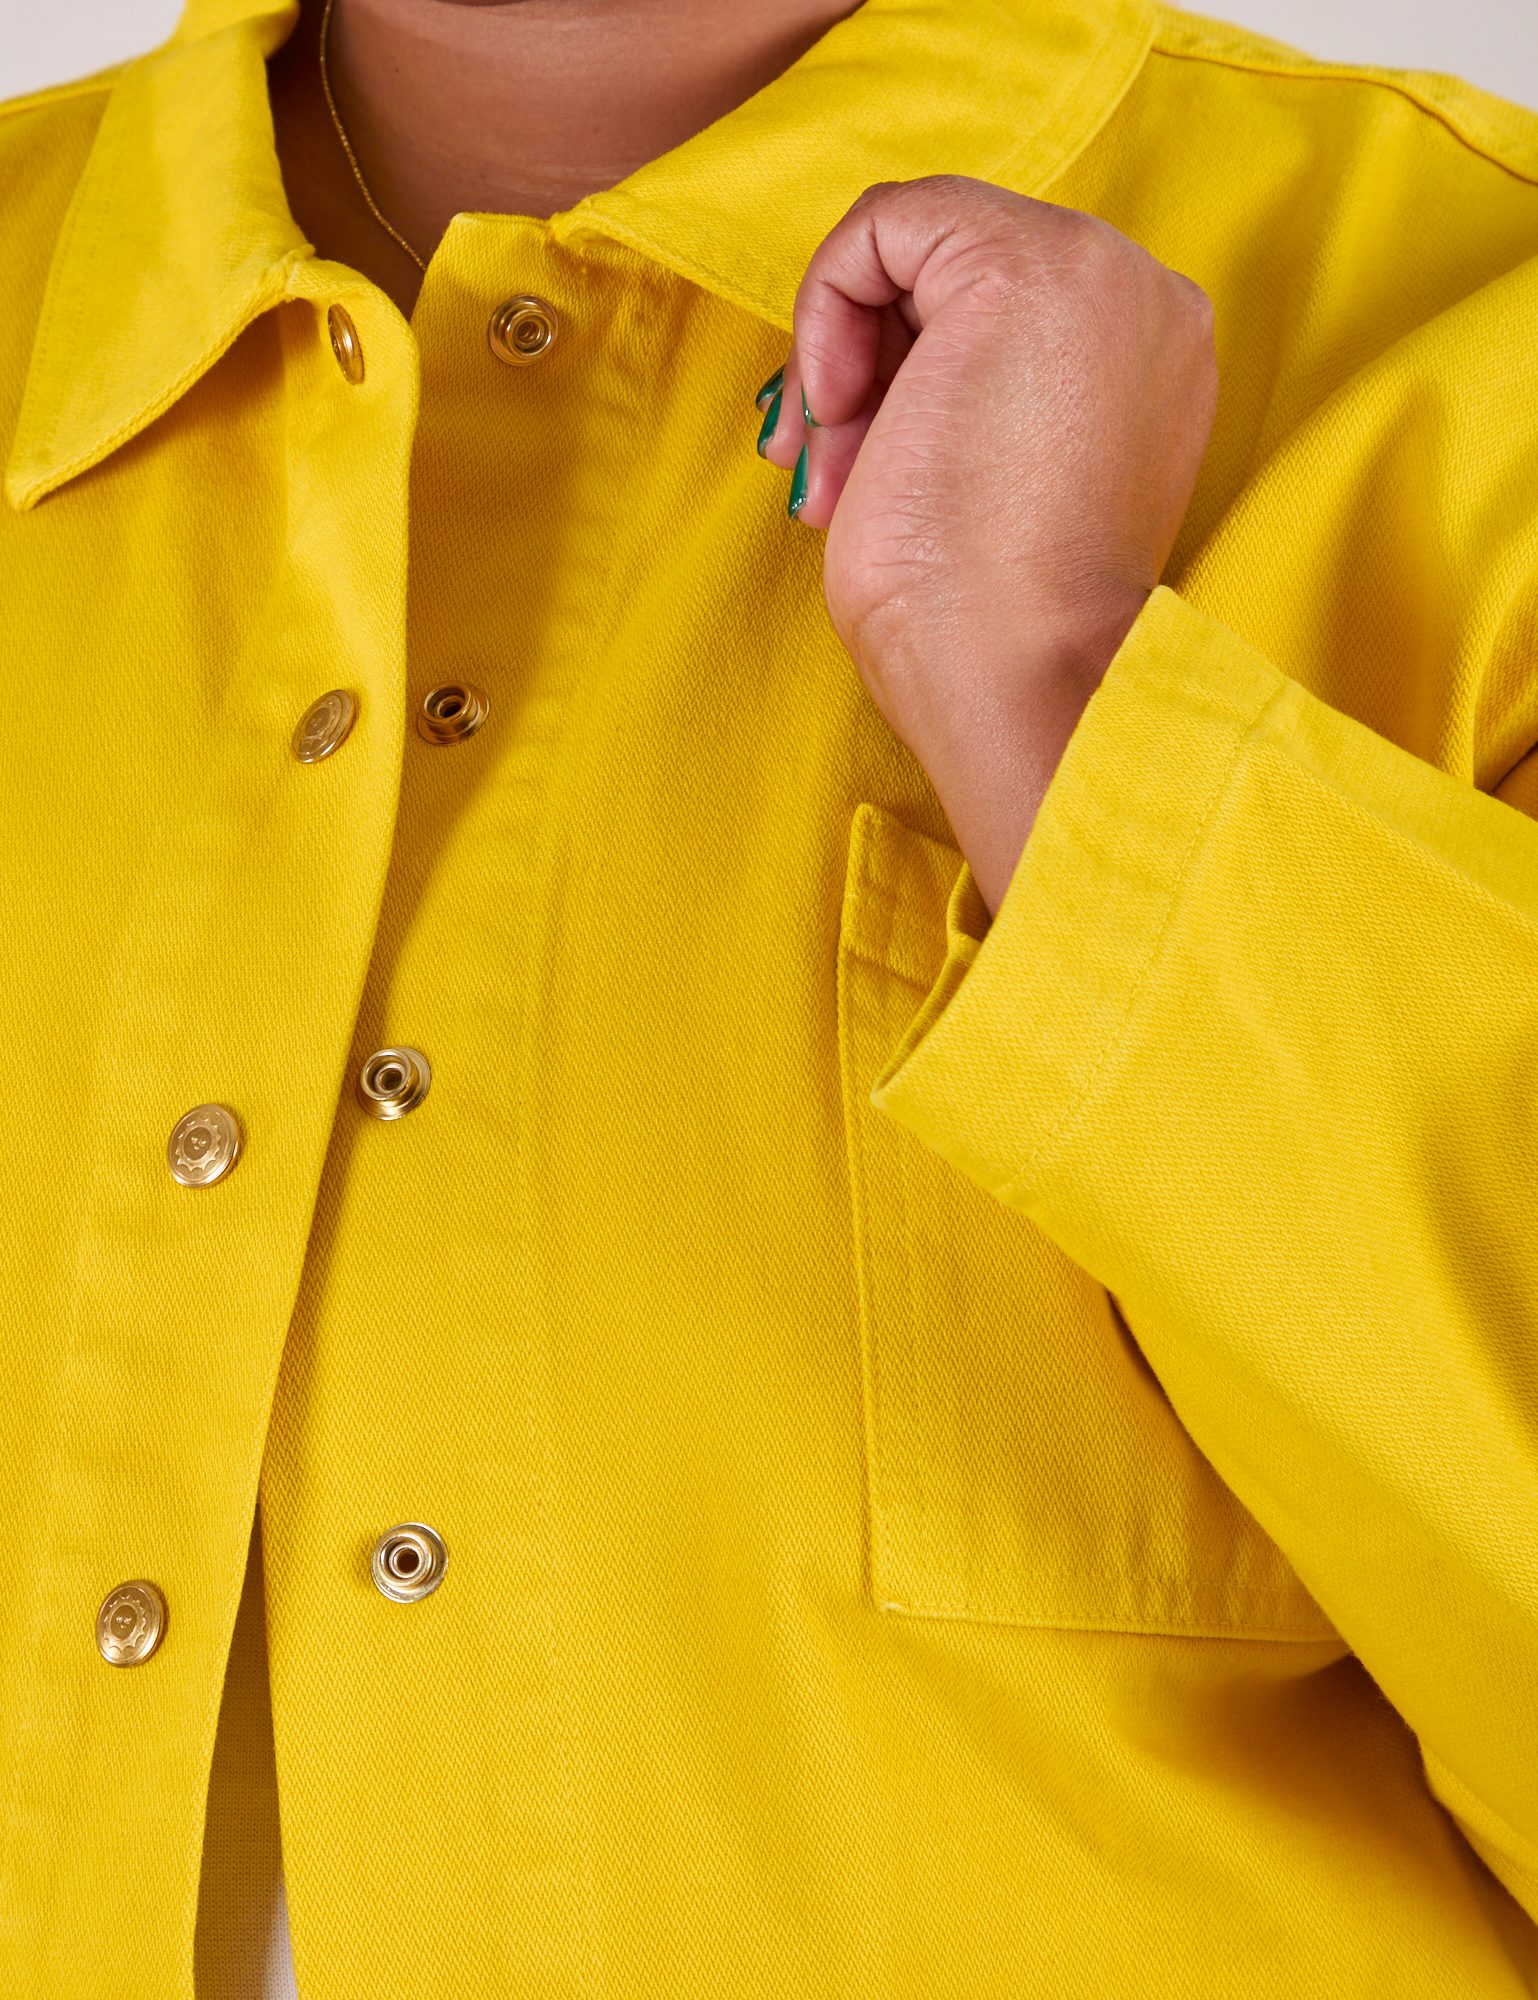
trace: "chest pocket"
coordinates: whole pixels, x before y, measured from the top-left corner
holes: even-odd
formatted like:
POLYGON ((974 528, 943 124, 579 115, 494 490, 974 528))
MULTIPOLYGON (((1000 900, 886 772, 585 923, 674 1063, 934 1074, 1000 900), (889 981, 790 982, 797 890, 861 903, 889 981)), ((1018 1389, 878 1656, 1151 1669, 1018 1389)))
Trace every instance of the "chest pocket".
POLYGON ((841 934, 838 987, 840 1051, 859 1272, 872 1584, 877 1603, 891 1611, 1039 1626, 1193 1635, 1317 1639, 1333 1631, 1275 1544, 1225 1487, 1181 1426, 1104 1289, 1068 1260, 1028 1219, 1002 1206, 870 1103, 870 1091, 942 968, 947 954, 947 910, 963 858, 869 805, 855 815, 841 934))

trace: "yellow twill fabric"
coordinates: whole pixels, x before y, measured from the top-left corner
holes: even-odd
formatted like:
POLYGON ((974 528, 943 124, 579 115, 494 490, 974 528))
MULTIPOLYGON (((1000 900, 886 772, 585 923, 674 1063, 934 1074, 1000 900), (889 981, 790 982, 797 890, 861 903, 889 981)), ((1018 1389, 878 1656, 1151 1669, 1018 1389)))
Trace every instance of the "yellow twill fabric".
POLYGON ((1505 1999, 1538 1983, 1538 1272, 1530 1231, 1538 1110, 1538 120, 1447 80, 1341 70, 1137 0, 870 0, 738 113, 561 217, 457 217, 407 323, 364 278, 312 254, 283 201, 262 72, 294 10, 197 0, 163 51, 0 114, 0 594, 11 709, 0 743, 0 1174, 7 1242, 0 1368, 0 1992, 19 2000, 228 2000, 258 1951, 279 1836, 302 2000, 1150 1996, 1148 2000, 1505 1999), (818 537, 785 519, 785 479, 755 458, 753 392, 781 361, 795 283, 819 236, 869 182, 953 170, 1095 210, 1205 285, 1216 302, 1223 390, 1214 444, 1169 573, 1091 705, 992 925, 925 777, 873 712, 821 606, 818 537), (142 1667, 108 1668, 92 1641, 101 1597, 136 1576, 165 1592, 167 1637, 142 1667), (177 1187, 164 1148, 178 1115, 209 1100, 237 1112, 243 1157, 212 1189, 177 1187), (375 1538, 401 1520, 431 1523, 450 1552, 441 1589, 401 1606, 370 1583, 375 1538), (400 1123, 366 1118, 352 1084, 370 1051, 403 1042, 428 1054, 432 1092, 400 1123), (494 309, 528 291, 557 307, 561 335, 537 367, 502 367, 485 339, 494 309), (427 690, 463 678, 487 691, 485 726, 445 749, 412 727, 427 690), (319 765, 293 759, 294 725, 332 687, 357 699, 352 736, 319 765), (357 325, 365 376, 346 381, 325 333, 333 303, 357 325))

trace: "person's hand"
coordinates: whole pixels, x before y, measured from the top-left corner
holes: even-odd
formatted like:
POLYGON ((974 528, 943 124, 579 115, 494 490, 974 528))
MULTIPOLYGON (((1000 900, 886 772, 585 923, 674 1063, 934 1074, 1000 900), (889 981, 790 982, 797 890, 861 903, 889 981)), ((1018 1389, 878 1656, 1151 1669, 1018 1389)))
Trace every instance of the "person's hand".
POLYGON ((970 179, 941 177, 869 188, 816 249, 798 291, 777 421, 763 455, 788 470, 807 449, 791 491, 791 511, 801 523, 827 529, 823 585, 831 620, 880 712, 927 771, 991 911, 997 912, 1038 807, 1081 713, 1160 575, 1189 504, 1215 415, 1217 384, 1210 301, 1202 291, 1102 221, 970 179))

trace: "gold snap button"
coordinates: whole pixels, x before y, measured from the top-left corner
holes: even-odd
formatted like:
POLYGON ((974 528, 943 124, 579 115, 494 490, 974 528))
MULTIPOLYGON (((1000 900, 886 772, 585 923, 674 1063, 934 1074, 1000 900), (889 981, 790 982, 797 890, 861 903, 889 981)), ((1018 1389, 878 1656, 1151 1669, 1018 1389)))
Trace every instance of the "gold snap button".
POLYGON ((372 1552, 371 1569, 374 1583, 383 1595, 395 1602, 415 1602, 428 1595, 440 1585, 446 1570, 447 1554, 443 1541, 433 1529, 421 1523, 409 1522, 397 1525, 380 1537, 372 1552))
POLYGON ((361 345, 354 323, 344 308, 339 305, 331 305, 327 322, 333 353, 346 380, 353 385, 361 383, 364 378, 364 363, 361 345))
POLYGON ((192 1109, 175 1124, 166 1149, 171 1176, 181 1185, 195 1187, 210 1185, 224 1176, 234 1165, 241 1149, 241 1133, 234 1114, 219 1104, 205 1104, 192 1109))
POLYGON ((548 352, 557 335, 559 323, 555 309, 547 302, 533 295, 518 295, 501 304, 491 318, 488 335, 492 352, 504 363, 520 365, 538 361, 548 352))
POLYGON ((159 1645, 166 1626, 166 1604, 156 1585, 142 1579, 123 1583, 109 1593, 98 1611, 95 1630, 97 1647, 103 1659, 113 1666, 134 1666, 149 1658, 159 1645))
POLYGON ((489 709, 488 699, 482 691, 469 685, 455 683, 435 688, 427 694, 417 717, 418 734, 428 743, 440 746, 457 743, 477 732, 489 709))
POLYGON ((377 1051, 366 1060, 359 1075, 356 1091, 358 1101, 364 1110, 377 1119, 390 1120, 402 1117, 422 1102, 431 1086, 431 1071, 426 1057, 419 1050, 403 1047, 392 1047, 377 1051))
POLYGON ((292 742, 293 755, 303 763, 319 762, 337 749, 350 733, 356 713, 354 697, 346 690, 334 690, 321 697, 309 708, 296 729, 292 742))

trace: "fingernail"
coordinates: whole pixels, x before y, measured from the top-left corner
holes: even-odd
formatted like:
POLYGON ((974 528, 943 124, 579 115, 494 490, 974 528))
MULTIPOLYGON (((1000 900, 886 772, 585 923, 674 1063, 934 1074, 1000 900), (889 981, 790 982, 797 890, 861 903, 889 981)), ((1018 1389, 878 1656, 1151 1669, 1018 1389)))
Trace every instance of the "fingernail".
POLYGON ((778 424, 782 402, 782 391, 776 391, 770 404, 761 427, 757 442, 757 449, 760 456, 764 455, 767 446, 772 439, 778 424))
POLYGON ((793 519, 798 516, 807 496, 808 449, 804 444, 795 466, 787 509, 788 515, 793 519))
POLYGON ((762 410, 770 399, 782 389, 784 372, 782 367, 756 392, 755 401, 757 407, 762 410))
POLYGON ((803 385, 801 389, 801 399, 805 424, 809 428, 816 428, 821 427, 813 416, 808 406, 803 385))

